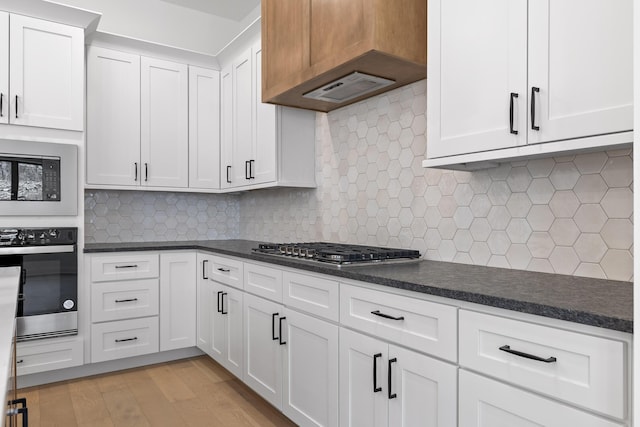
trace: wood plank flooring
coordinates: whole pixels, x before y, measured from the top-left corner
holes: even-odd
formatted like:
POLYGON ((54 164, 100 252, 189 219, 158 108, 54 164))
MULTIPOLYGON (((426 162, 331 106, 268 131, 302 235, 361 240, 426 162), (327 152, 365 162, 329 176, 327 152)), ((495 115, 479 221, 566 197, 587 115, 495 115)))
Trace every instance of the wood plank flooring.
POLYGON ((296 425, 218 364, 206 356, 195 358, 187 359, 91 377, 23 389, 19 390, 19 396, 25 396, 28 402, 30 427, 48 426, 81 427, 124 426, 226 426, 233 427, 292 426, 296 425))

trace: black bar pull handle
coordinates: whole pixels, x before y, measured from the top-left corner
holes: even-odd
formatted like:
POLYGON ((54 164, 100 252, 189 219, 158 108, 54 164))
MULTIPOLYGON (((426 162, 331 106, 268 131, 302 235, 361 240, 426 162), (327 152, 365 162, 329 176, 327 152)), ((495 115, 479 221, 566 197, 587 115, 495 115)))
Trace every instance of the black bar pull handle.
POLYGON ((223 293, 224 292, 220 291, 218 292, 217 293, 217 311, 218 313, 222 313, 221 305, 220 300, 221 300, 221 296, 223 293))
POLYGON ((138 301, 138 298, 130 298, 128 299, 117 299, 116 298, 115 303, 132 302, 138 301))
POLYGON ((404 316, 400 316, 396 317, 380 312, 380 310, 374 310, 376 311, 372 311, 371 314, 388 319, 400 321, 404 320, 404 316))
POLYGON ((136 181, 137 183, 138 177, 138 163, 136 162, 134 162, 134 181, 136 181))
POLYGON ((513 93, 513 91, 510 95, 509 119, 510 127, 510 133, 513 134, 517 135, 518 131, 514 129, 514 99, 519 97, 518 93, 513 93))
POLYGON ((220 267, 216 269, 219 271, 222 272, 230 272, 230 269, 220 267))
POLYGON ((287 318, 285 317, 280 317, 279 320, 279 344, 281 345, 285 345, 287 341, 283 341, 282 338, 282 322, 287 318))
POLYGON ((373 391, 374 393, 382 391, 382 388, 377 386, 377 359, 382 357, 382 353, 378 353, 373 355, 373 391))
POLYGON ((392 364, 397 362, 397 358, 393 358, 388 360, 388 397, 389 399, 393 399, 397 397, 397 393, 392 393, 392 364))
POLYGON ((18 119, 18 95, 15 95, 15 118, 18 119))
POLYGON ((255 160, 249 160, 249 175, 250 179, 255 179, 254 170, 254 166, 255 160))
MULTIPOLYGON (((228 314, 228 311, 225 311, 224 306, 224 297, 228 295, 228 293, 224 292, 223 292, 221 296, 221 314, 225 315, 228 314)), ((228 307, 228 304, 227 305, 228 307)))
POLYGON ((202 278, 206 280, 207 278, 208 280, 208 276, 206 275, 207 267, 209 260, 206 259, 204 260, 203 261, 202 278))
POLYGON ((250 175, 250 161, 245 161, 245 179, 248 180, 251 178, 250 175))
POLYGON ((21 405, 21 407, 13 410, 8 411, 7 415, 22 415, 22 427, 28 427, 28 410, 26 400, 26 398, 18 398, 9 402, 9 404, 14 405, 21 405))
POLYGON ((230 172, 231 166, 226 166, 226 182, 230 184, 232 181, 230 179, 230 172))
POLYGON ((118 269, 135 268, 139 267, 137 266, 139 265, 133 264, 131 265, 116 265, 115 268, 118 269))
POLYGON ((509 345, 506 345, 499 347, 499 350, 521 357, 529 359, 546 363, 552 363, 557 361, 557 357, 552 357, 544 358, 527 353, 511 349, 509 345))
POLYGON ((536 99, 535 94, 540 92, 540 88, 536 87, 532 87, 531 92, 531 122, 532 130, 540 131, 540 127, 535 124, 536 122, 535 118, 536 112, 536 99))
POLYGON ((145 167, 145 182, 149 181, 148 180, 148 163, 144 163, 145 167))
POLYGON ((276 337, 275 334, 275 318, 280 314, 278 313, 272 313, 272 340, 279 340, 279 337, 276 337))
POLYGON ((135 341, 139 338, 135 337, 131 337, 133 338, 117 339, 114 341, 117 343, 131 341, 135 341))
POLYGON ((3 117, 3 100, 4 94, 2 93, 0 93, 0 117, 3 117))

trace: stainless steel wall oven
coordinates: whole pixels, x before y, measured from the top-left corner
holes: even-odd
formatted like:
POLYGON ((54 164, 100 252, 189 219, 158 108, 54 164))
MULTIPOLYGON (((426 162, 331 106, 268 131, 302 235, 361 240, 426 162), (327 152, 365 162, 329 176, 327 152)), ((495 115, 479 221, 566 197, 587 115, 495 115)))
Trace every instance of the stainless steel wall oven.
POLYGON ((0 266, 21 266, 21 276, 16 324, 18 341, 57 336, 77 334, 77 276, 78 264, 77 241, 77 228, 53 228, 13 229, 0 229, 0 266))

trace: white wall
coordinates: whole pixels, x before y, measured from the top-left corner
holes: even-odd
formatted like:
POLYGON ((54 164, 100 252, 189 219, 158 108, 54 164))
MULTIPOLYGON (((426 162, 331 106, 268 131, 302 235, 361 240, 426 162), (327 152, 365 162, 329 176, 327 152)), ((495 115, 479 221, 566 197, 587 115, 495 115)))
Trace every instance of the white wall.
POLYGON ((103 13, 97 30, 166 45, 206 54, 215 55, 238 34, 260 15, 260 7, 255 8, 243 21, 236 21, 219 17, 157 0, 59 0, 58 3, 103 13))

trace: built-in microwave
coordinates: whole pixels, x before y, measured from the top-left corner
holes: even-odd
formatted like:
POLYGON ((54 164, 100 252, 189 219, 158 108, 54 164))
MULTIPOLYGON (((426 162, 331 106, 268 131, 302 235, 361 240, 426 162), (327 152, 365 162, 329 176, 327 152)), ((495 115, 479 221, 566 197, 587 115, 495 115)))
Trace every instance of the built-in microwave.
POLYGON ((77 154, 77 146, 70 144, 62 144, 26 141, 0 140, 0 215, 20 216, 25 215, 77 215, 77 183, 78 179, 77 154))

